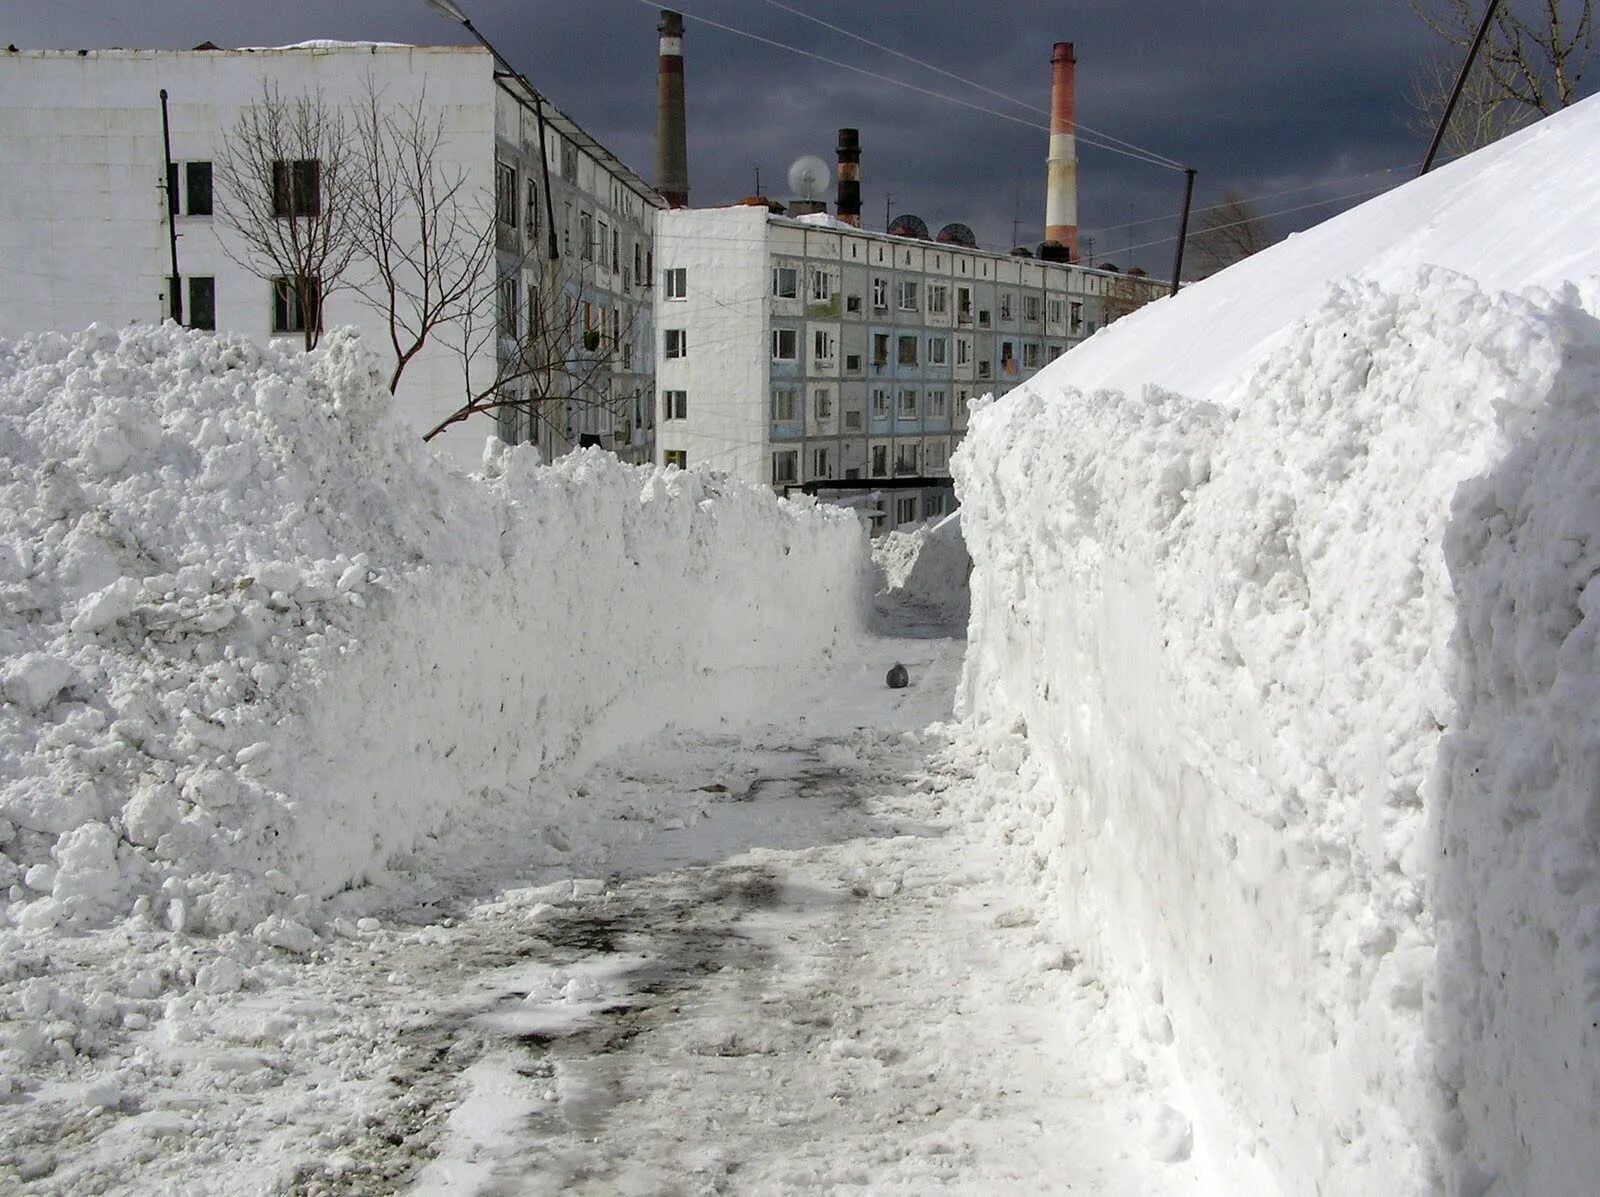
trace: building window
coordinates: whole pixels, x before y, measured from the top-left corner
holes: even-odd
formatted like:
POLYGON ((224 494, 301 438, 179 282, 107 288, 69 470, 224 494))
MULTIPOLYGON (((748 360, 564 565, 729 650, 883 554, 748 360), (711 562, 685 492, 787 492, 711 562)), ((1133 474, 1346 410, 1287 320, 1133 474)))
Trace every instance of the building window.
POLYGON ((947 339, 943 336, 930 336, 928 340, 928 355, 927 360, 930 365, 943 365, 947 363, 947 339))
POLYGON ((1047 345, 1046 356, 1046 361, 1053 361, 1060 357, 1064 350, 1063 346, 1057 343, 1051 343, 1047 345))
POLYGON ((563 140, 560 146, 560 171, 563 178, 569 181, 575 181, 578 170, 578 155, 576 146, 570 142, 563 140))
POLYGON ((585 212, 580 212, 579 217, 580 241, 580 257, 586 261, 593 261, 595 254, 594 221, 592 214, 585 212))
POLYGON ((682 420, 686 418, 687 393, 683 390, 665 390, 662 394, 662 421, 682 420))
POLYGON ((562 232, 562 249, 563 255, 570 255, 571 249, 571 237, 573 221, 573 206, 569 201, 565 206, 565 217, 562 232))
POLYGON ((215 303, 215 277, 205 276, 188 278, 188 289, 187 324, 189 328, 212 331, 216 330, 215 303))
POLYGON ((899 364, 913 366, 918 363, 918 337, 914 335, 899 335, 897 345, 897 359, 899 364))
POLYGON ((1026 341, 1023 345, 1023 362, 1024 368, 1035 369, 1040 366, 1040 347, 1038 343, 1026 341))
POLYGON ((872 413, 874 418, 881 419, 887 419, 890 411, 890 398, 888 388, 874 388, 872 392, 872 413))
POLYGON ((918 284, 914 281, 905 281, 898 284, 897 295, 897 301, 898 309, 902 311, 917 311, 917 300, 918 284))
POLYGON ((814 334, 813 356, 818 363, 830 363, 834 361, 836 354, 836 339, 833 333, 818 329, 814 334))
POLYGON ((1063 309, 1062 300, 1053 298, 1047 301, 1046 308, 1048 322, 1052 324, 1058 324, 1062 321, 1063 309))
POLYGON ((798 450, 783 450, 774 452, 772 456, 772 480, 775 485, 792 484, 798 481, 798 450))
POLYGON ((860 354, 848 354, 845 360, 845 368, 847 372, 860 372, 862 368, 862 359, 860 354))
POLYGON ((927 293, 927 309, 929 313, 941 315, 945 313, 947 308, 948 287, 942 284, 930 284, 927 293))
POLYGON ((772 418, 774 422, 791 423, 799 421, 801 417, 798 393, 795 388, 778 388, 772 392, 772 418))
POLYGON ((979 309, 977 323, 980 328, 988 328, 991 324, 991 313, 989 309, 979 309))
POLYGON ((1023 297, 1023 317, 1025 321, 1035 322, 1039 321, 1040 307, 1039 296, 1029 294, 1023 297))
POLYGON ((833 403, 830 388, 816 388, 813 393, 814 397, 814 416, 817 421, 831 420, 833 409, 833 403))
POLYGON ((686 330, 680 329, 667 329, 665 333, 665 351, 664 355, 667 360, 685 358, 687 353, 687 345, 686 330))
POLYGON ((772 278, 772 291, 773 297, 781 299, 793 299, 797 297, 797 272, 794 267, 773 267, 772 278))
POLYGON ((812 476, 816 478, 831 478, 832 474, 828 448, 824 446, 818 446, 813 449, 812 476))
POLYGON ((918 393, 914 388, 902 388, 899 392, 897 414, 900 419, 913 419, 917 418, 919 406, 918 393))
POLYGON ((518 227, 518 172, 514 166, 497 160, 495 169, 496 185, 495 193, 496 205, 496 218, 502 224, 512 228, 518 227))
POLYGON ((1017 371, 1013 342, 1008 340, 1001 343, 1000 366, 1002 373, 1008 376, 1014 376, 1017 371))
POLYGON ((499 285, 499 316, 500 332, 507 337, 516 338, 520 336, 520 308, 519 281, 514 275, 501 278, 499 285))
POLYGON ((1083 321, 1083 304, 1079 302, 1072 302, 1069 309, 1070 313, 1069 334, 1076 335, 1082 331, 1083 321))
POLYGON ((888 446, 881 444, 871 446, 871 460, 870 471, 872 477, 886 477, 888 473, 888 446))
POLYGON ((863 427, 863 413, 859 410, 852 409, 844 411, 843 420, 844 428, 848 431, 860 431, 863 427))
POLYGON ((875 310, 883 311, 888 309, 888 292, 889 284, 887 278, 874 278, 872 283, 873 289, 873 306, 875 310))
POLYGON ((896 449, 894 471, 896 475, 915 475, 918 471, 919 442, 913 440, 897 442, 896 449))
POLYGON ((664 467, 675 467, 681 470, 687 468, 687 452, 683 450, 664 450, 662 455, 664 467))
POLYGON ((611 268, 614 273, 621 271, 620 237, 620 230, 613 228, 611 236, 611 268))
POLYGON ((847 313, 855 314, 859 314, 861 310, 861 297, 857 295, 846 296, 845 309, 847 313))
POLYGON ((991 362, 986 359, 978 361, 977 368, 977 375, 979 379, 989 379, 992 373, 991 362))
POLYGON ((686 299, 686 268, 669 268, 664 271, 664 293, 666 300, 686 299))
POLYGON ((304 276, 293 278, 281 276, 273 279, 273 333, 300 333, 320 327, 320 290, 317 280, 304 276))
POLYGON ((874 366, 881 369, 887 365, 889 352, 889 333, 875 333, 872 338, 873 350, 873 362, 874 366))
POLYGON ((1002 292, 999 298, 999 319, 1003 321, 1010 321, 1012 318, 1012 295, 1008 292, 1002 292))
POLYGON ((273 164, 273 214, 279 218, 314 217, 320 215, 320 164, 316 159, 306 160, 275 160, 273 164))
POLYGON ((933 419, 943 419, 948 416, 947 393, 943 388, 931 389, 927 392, 928 401, 928 416, 933 419))
POLYGON ((944 440, 934 440, 928 442, 926 448, 926 468, 928 472, 944 472, 947 456, 944 440))
POLYGON ((970 323, 972 319, 971 296, 971 288, 964 286, 957 288, 957 318, 959 323, 970 323))
POLYGON ((895 519, 897 524, 906 524, 916 521, 916 496, 899 497, 895 501, 895 519))
POLYGON ((972 343, 969 337, 956 337, 956 365, 965 366, 971 364, 971 355, 972 343))
POLYGON ((792 362, 797 360, 797 331, 793 329, 773 329, 771 335, 771 345, 772 357, 774 361, 792 362))
POLYGON ((811 280, 811 302, 816 303, 825 303, 829 301, 832 295, 830 275, 824 270, 819 270, 812 271, 811 280))
POLYGON ((530 238, 537 236, 540 224, 539 213, 539 195, 536 181, 531 178, 527 182, 525 216, 524 226, 530 238))
POLYGON ((945 512, 945 494, 941 491, 936 491, 926 495, 924 499, 925 514, 929 517, 942 516, 945 512))
POLYGON ((212 163, 208 161, 196 161, 185 164, 184 214, 191 216, 213 216, 213 180, 212 163))
POLYGON ((608 246, 609 236, 609 226, 603 219, 597 222, 597 259, 603 268, 609 260, 608 246))

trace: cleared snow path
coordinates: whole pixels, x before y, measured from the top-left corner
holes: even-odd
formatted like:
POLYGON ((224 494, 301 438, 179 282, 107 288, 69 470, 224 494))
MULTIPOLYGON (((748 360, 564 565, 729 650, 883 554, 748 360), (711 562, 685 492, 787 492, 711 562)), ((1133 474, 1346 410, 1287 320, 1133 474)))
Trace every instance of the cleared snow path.
POLYGON ((1066 946, 1050 941, 972 822, 944 727, 964 644, 913 618, 801 692, 777 697, 752 725, 678 732, 632 748, 570 783, 558 835, 507 828, 493 843, 444 840, 451 876, 395 875, 349 900, 348 938, 251 968, 239 993, 220 982, 118 1052, 122 1090, 64 1125, 44 1102, 6 1111, 7 1157, 25 1192, 544 1194, 999 1193, 1189 1194, 1205 1190, 1184 1120, 1112 1016, 1106 993, 1066 946), (896 659, 910 666, 912 688, 890 692, 882 676, 896 659))

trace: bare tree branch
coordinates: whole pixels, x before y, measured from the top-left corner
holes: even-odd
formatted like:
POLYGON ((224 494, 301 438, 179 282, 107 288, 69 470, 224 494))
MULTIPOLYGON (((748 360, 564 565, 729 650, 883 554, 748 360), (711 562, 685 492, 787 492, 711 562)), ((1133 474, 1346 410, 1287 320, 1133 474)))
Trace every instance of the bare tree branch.
MULTIPOLYGON (((1458 154, 1474 150, 1538 118, 1566 107, 1579 98, 1581 82, 1595 42, 1594 0, 1505 0, 1498 9, 1478 63, 1468 78, 1444 143, 1458 154)), ((1413 104, 1433 128, 1442 114, 1461 62, 1483 18, 1485 0, 1409 0, 1414 12, 1443 43, 1442 51, 1421 66, 1413 85, 1413 104)))
POLYGON ((1233 193, 1225 193, 1222 203, 1206 212, 1197 231, 1191 238, 1194 259, 1202 278, 1267 248, 1276 240, 1268 223, 1250 202, 1233 193))
POLYGON ((301 323, 306 349, 314 348, 321 333, 323 307, 331 294, 354 284, 347 274, 357 250, 354 201, 359 177, 354 140, 342 114, 316 93, 285 100, 274 83, 266 81, 259 99, 242 110, 215 168, 220 188, 219 220, 233 236, 221 238, 225 253, 242 267, 288 293, 277 299, 287 307, 289 298, 301 323))

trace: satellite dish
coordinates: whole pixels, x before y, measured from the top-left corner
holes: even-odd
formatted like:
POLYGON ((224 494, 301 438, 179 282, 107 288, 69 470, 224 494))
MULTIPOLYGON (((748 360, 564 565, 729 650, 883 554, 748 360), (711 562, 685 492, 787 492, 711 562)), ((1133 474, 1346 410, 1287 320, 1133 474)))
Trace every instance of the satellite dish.
POLYGON ((824 160, 814 155, 807 155, 796 160, 789 169, 788 182, 792 193, 799 198, 807 200, 817 200, 826 192, 830 179, 830 172, 824 160))

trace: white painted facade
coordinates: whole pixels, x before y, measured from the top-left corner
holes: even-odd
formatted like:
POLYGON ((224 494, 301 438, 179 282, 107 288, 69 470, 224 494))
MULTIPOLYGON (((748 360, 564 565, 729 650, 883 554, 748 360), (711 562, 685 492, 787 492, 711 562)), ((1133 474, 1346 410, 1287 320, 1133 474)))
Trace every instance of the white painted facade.
POLYGON ((846 227, 824 218, 786 219, 759 205, 663 211, 657 217, 656 325, 659 401, 658 460, 690 467, 709 466, 784 492, 812 482, 849 484, 823 497, 881 489, 879 530, 944 515, 955 508, 947 462, 965 433, 968 403, 976 396, 1006 393, 1106 322, 1112 293, 1154 298, 1160 285, 1103 271, 846 227), (898 480, 912 486, 871 488, 898 480))
MULTIPOLYGON (((133 50, 0 52, 0 129, 7 169, 0 173, 0 337, 105 322, 159 321, 168 315, 171 266, 160 90, 167 90, 172 158, 178 165, 181 197, 187 163, 217 162, 239 115, 270 81, 285 98, 317 93, 331 106, 362 98, 370 78, 384 97, 411 103, 420 93, 445 124, 439 165, 447 174, 460 170, 488 213, 494 210, 497 159, 519 171, 519 216, 533 208, 527 187, 539 179, 537 127, 526 98, 496 79, 490 54, 477 47, 316 44, 272 49, 201 51, 133 50)), ((546 145, 556 217, 616 212, 607 222, 648 260, 656 194, 546 100, 546 145)), ((216 326, 265 341, 273 337, 272 285, 230 256, 218 217, 189 214, 182 202, 176 219, 178 268, 186 294, 192 279, 213 279, 216 326)), ((586 263, 578 269, 583 293, 597 309, 643 308, 631 331, 638 341, 618 394, 638 392, 640 415, 650 414, 649 292, 628 261, 627 273, 586 263)), ((461 404, 464 392, 460 355, 441 344, 423 349, 401 378, 396 407, 421 432, 461 404)), ((323 327, 356 324, 380 358, 391 361, 386 320, 346 289, 326 297, 323 327)), ((496 420, 480 415, 456 425, 431 443, 461 465, 475 467, 496 420)), ((536 230, 523 219, 497 230, 501 271, 540 265, 536 230)), ((589 411, 543 439, 546 456, 565 451, 587 432, 609 447, 618 430, 589 411)), ((627 458, 650 460, 649 418, 628 421, 616 447, 627 458)), ((513 351, 504 338, 474 355, 473 377, 494 378, 494 355, 513 351)), ((500 434, 524 440, 528 427, 501 421, 500 434)), ((574 232, 564 233, 563 275, 574 232)))

